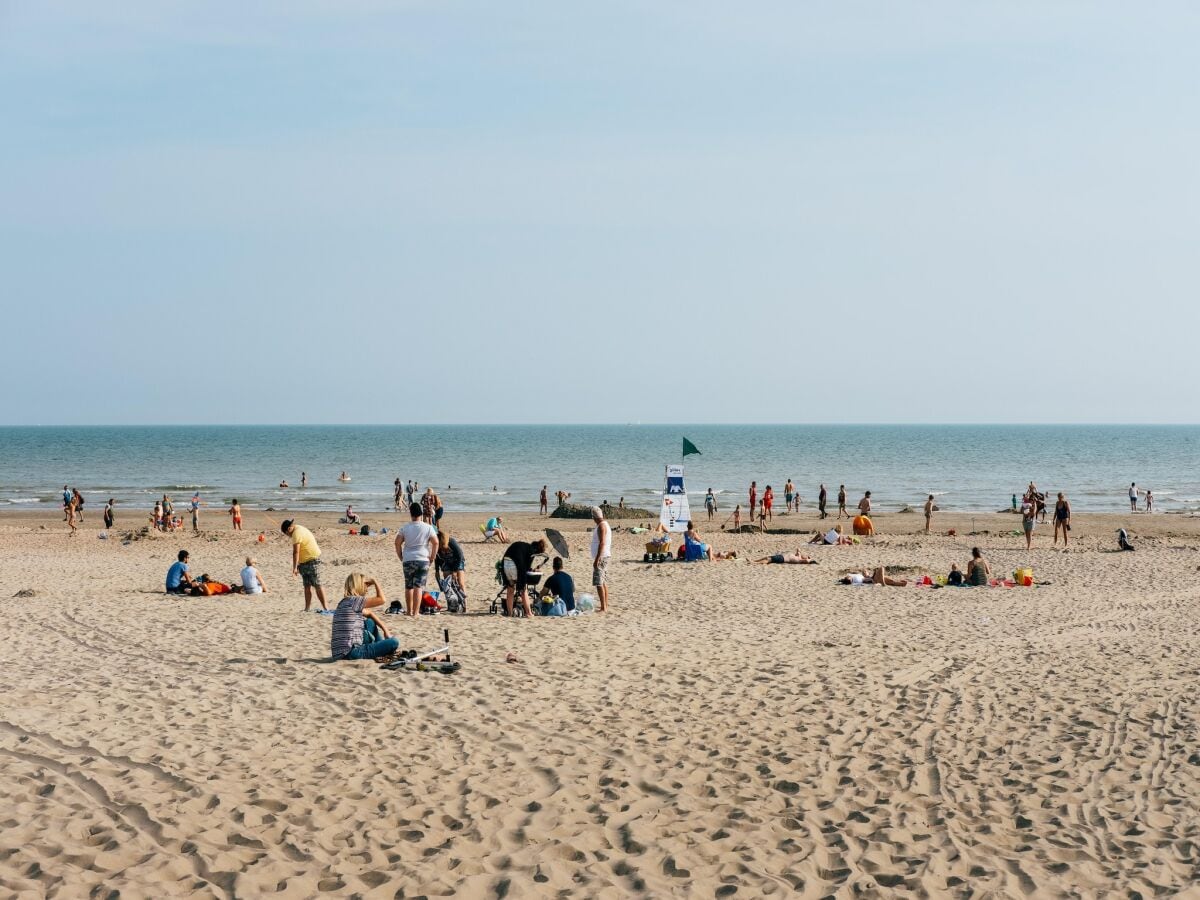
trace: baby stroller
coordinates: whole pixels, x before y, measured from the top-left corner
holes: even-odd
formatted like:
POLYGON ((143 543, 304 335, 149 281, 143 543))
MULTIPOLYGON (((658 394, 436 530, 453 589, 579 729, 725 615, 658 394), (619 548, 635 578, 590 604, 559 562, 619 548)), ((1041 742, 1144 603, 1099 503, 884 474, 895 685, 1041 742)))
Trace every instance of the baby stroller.
POLYGON ((466 594, 457 584, 452 573, 446 573, 438 582, 448 613, 466 614, 466 594))
MULTIPOLYGON (((496 563, 497 581, 500 585, 500 589, 491 601, 490 615, 504 614, 504 602, 508 585, 508 581, 504 569, 505 558, 496 563)), ((536 611, 540 604, 542 593, 537 589, 543 575, 538 571, 529 571, 526 575, 527 594, 531 608, 536 611)), ((524 612, 514 593, 513 617, 524 617, 524 612)), ((534 558, 539 559, 538 568, 548 560, 548 556, 541 554, 534 558)))

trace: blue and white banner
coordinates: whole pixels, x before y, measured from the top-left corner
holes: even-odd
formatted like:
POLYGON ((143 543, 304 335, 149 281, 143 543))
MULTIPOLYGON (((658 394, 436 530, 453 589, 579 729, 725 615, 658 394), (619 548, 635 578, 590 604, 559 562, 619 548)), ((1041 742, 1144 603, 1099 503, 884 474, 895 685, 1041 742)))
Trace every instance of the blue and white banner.
POLYGON ((680 465, 666 465, 666 487, 664 491, 660 516, 660 521, 669 532, 681 533, 687 531, 687 524, 690 518, 690 509, 684 485, 684 467, 680 465))

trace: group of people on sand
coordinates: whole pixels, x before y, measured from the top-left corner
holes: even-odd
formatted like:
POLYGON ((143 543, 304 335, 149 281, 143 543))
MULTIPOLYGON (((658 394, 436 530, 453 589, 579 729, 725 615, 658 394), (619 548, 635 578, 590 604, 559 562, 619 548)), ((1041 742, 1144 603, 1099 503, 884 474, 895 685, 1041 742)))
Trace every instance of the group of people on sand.
MULTIPOLYGON (((78 489, 63 485, 62 500, 64 519, 69 528, 69 535, 74 536, 77 532, 78 525, 83 523, 83 516, 84 498, 78 489)), ((110 499, 104 511, 104 521, 106 529, 111 528, 113 523, 113 505, 115 501, 110 499)))
MULTIPOLYGON (((1038 520, 1045 522, 1047 513, 1046 495, 1038 489, 1032 480, 1022 497, 1019 509, 1022 521, 1022 527, 1027 549, 1031 549, 1034 531, 1038 520)), ((1053 546, 1057 546, 1061 534, 1064 548, 1068 546, 1071 527, 1071 505, 1063 492, 1058 492, 1053 511, 1054 533, 1053 546)))
POLYGON ((168 594, 210 595, 232 593, 248 594, 252 595, 266 593, 267 589, 265 581, 257 568, 257 562, 253 556, 246 556, 244 565, 237 578, 228 583, 213 579, 206 575, 195 577, 190 572, 190 553, 185 549, 178 552, 176 562, 172 564, 168 570, 165 581, 165 589, 168 594))
MULTIPOLYGON (((959 567, 957 563, 953 564, 946 580, 946 587, 986 586, 991 582, 992 572, 990 565, 979 547, 973 547, 965 574, 959 567)), ((847 573, 839 579, 840 583, 848 585, 871 585, 903 587, 909 584, 909 579, 889 576, 885 567, 877 566, 847 573)))

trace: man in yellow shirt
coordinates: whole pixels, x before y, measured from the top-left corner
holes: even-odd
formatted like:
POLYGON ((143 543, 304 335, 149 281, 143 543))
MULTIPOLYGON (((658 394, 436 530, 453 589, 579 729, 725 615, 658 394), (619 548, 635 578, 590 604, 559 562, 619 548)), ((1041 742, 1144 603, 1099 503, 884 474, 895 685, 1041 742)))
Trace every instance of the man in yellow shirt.
POLYGON ((304 526, 295 524, 292 520, 284 520, 281 525, 282 532, 290 537, 292 545, 292 575, 301 575, 305 594, 305 612, 311 608, 312 594, 314 589, 323 611, 328 609, 323 589, 320 582, 320 549, 311 531, 304 526))

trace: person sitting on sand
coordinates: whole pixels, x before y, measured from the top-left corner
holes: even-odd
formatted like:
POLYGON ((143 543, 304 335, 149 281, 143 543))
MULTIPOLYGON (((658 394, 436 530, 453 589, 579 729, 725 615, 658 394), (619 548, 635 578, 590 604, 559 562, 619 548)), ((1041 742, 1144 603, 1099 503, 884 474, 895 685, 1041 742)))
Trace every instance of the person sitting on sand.
POLYGON ((545 583, 543 591, 543 597, 547 596, 561 599, 567 611, 571 613, 575 608, 575 587, 573 579, 569 574, 563 571, 563 561, 561 557, 555 556, 552 562, 553 573, 545 583))
POLYGON ((685 548, 690 544, 698 545, 701 560, 711 560, 711 550, 710 545, 702 541, 695 529, 694 522, 689 519, 684 537, 684 544, 685 548))
POLYGON ((767 556, 751 561, 752 564, 817 564, 818 560, 803 555, 799 547, 789 553, 780 553, 767 556))
POLYGON ((966 584, 970 586, 987 586, 992 573, 988 562, 983 556, 979 547, 973 547, 971 551, 972 557, 968 564, 966 579, 966 584))
POLYGON ((875 532, 872 520, 865 514, 860 514, 853 519, 852 524, 853 531, 855 535, 864 536, 873 536, 875 532))
POLYGON ((185 594, 188 590, 197 586, 197 582, 189 575, 189 552, 181 549, 177 555, 177 561, 171 565, 166 576, 165 589, 167 593, 176 594, 185 594))
POLYGON ((345 516, 347 523, 356 525, 359 524, 359 517, 354 512, 351 504, 348 504, 345 512, 345 516))
POLYGON ((334 660, 346 660, 377 659, 395 654, 399 647, 399 641, 390 635, 382 620, 370 610, 386 605, 386 598, 377 580, 356 572, 349 575, 345 582, 345 597, 339 602, 333 617, 331 641, 331 655, 334 660), (367 597, 367 587, 372 589, 374 595, 367 597))
POLYGON ((248 555, 245 559, 245 566, 240 574, 242 585, 242 592, 246 594, 258 594, 267 592, 266 584, 256 567, 256 561, 254 557, 248 555))
POLYGON ((869 572, 865 569, 860 572, 852 572, 840 579, 840 583, 857 585, 870 584, 884 586, 907 586, 908 582, 906 579, 897 579, 888 576, 884 567, 880 566, 869 572))
POLYGON ((488 520, 485 526, 485 538, 489 539, 494 536, 498 538, 503 543, 508 543, 509 539, 505 531, 502 526, 502 517, 497 516, 488 520))
POLYGON ((947 578, 947 586, 963 586, 964 582, 964 576, 957 563, 953 563, 947 578))
POLYGON ((850 537, 843 534, 843 526, 839 524, 823 534, 819 532, 807 543, 812 544, 837 545, 850 545, 854 542, 850 537))

